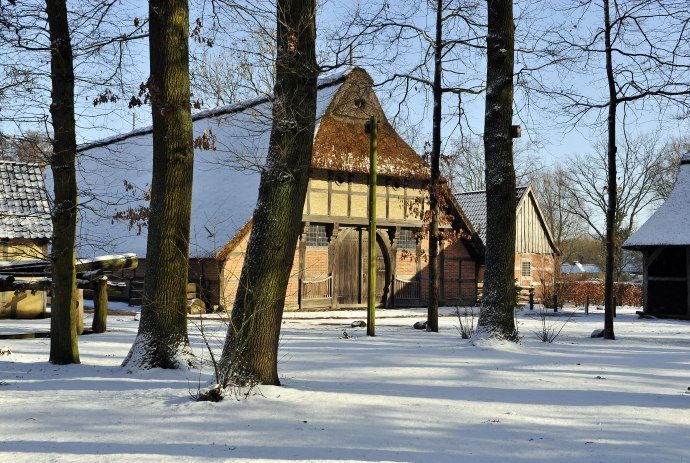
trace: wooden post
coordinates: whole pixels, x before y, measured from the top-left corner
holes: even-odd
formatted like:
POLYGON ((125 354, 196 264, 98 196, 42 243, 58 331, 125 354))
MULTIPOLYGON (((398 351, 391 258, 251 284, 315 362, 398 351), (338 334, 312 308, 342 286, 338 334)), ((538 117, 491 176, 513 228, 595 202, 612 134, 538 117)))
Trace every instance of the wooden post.
POLYGON ((76 320, 75 320, 77 335, 82 335, 84 332, 84 318, 83 295, 83 290, 77 289, 75 294, 76 316, 76 320))
POLYGON ((534 308, 534 286, 530 286, 529 289, 529 306, 530 310, 533 310, 534 308))
POLYGON ((584 311, 585 315, 588 315, 589 313, 589 296, 587 295, 585 296, 584 307, 584 311))
POLYGON ((368 244, 368 287, 367 310, 367 336, 375 336, 375 314, 376 292, 376 205, 377 169, 378 118, 372 116, 365 127, 365 132, 369 133, 370 137, 370 162, 369 185, 369 205, 368 209, 369 215, 368 244))
POLYGON ((558 310, 558 298, 557 294, 554 294, 552 298, 553 308, 554 308, 554 312, 557 312, 558 310))
POLYGON ((129 277, 128 298, 128 306, 131 307, 133 306, 132 299, 133 292, 132 285, 134 280, 134 276, 130 276, 132 277, 129 277))
POLYGON ((617 298, 614 294, 613 299, 613 317, 617 317, 617 313, 616 309, 617 303, 617 298))
POLYGON ((94 315, 92 326, 93 333, 104 333, 106 330, 107 322, 107 307, 108 303, 107 284, 107 277, 101 277, 93 281, 92 285, 93 289, 94 315))

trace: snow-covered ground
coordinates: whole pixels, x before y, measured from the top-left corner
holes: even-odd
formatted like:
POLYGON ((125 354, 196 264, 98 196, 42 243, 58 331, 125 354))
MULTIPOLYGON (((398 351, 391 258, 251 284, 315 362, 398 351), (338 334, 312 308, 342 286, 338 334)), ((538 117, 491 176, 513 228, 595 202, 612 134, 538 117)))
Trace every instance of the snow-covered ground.
MULTIPOLYGON (((249 400, 227 399, 221 403, 193 402, 189 394, 211 379, 208 371, 130 371, 119 366, 130 346, 138 325, 133 316, 110 316, 108 333, 80 337, 81 365, 61 367, 48 364, 49 339, 0 340, 0 347, 8 346, 13 354, 0 357, 0 463, 43 462, 277 461, 550 462, 690 462, 690 322, 636 319, 633 309, 619 310, 616 326, 617 341, 588 338, 591 332, 602 325, 601 311, 572 318, 554 344, 540 343, 533 333, 540 321, 528 313, 518 315, 523 345, 472 346, 458 336, 455 317, 442 317, 439 335, 411 329, 412 322, 425 318, 421 311, 379 311, 376 338, 367 338, 364 328, 349 328, 350 321, 365 318, 364 312, 303 314, 286 314, 281 345, 282 387, 261 386, 249 400)), ((49 321, 0 320, 0 333, 47 329, 49 321)), ((225 325, 215 317, 206 317, 203 324, 210 336, 221 338, 225 325)), ((198 320, 189 323, 195 350, 201 354, 198 320)), ((549 321, 562 322, 566 317, 549 315, 549 321)))

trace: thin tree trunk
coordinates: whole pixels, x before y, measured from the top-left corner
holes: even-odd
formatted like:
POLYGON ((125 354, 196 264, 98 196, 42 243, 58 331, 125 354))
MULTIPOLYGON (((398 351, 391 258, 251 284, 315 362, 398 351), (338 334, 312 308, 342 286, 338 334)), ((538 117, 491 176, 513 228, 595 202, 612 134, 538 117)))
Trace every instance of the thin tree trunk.
POLYGON ((516 213, 516 184, 511 133, 513 92, 514 50, 513 0, 488 0, 487 69, 485 123, 484 135, 486 174, 487 218, 486 267, 482 308, 478 323, 477 336, 499 338, 518 341, 514 320, 516 297, 514 280, 516 213))
POLYGON ((177 368, 188 366, 191 360, 187 329, 186 290, 189 262, 189 243, 193 169, 193 133, 190 102, 189 56, 188 48, 189 16, 187 0, 149 0, 149 15, 150 77, 148 86, 151 95, 153 130, 153 174, 151 186, 150 216, 147 243, 147 270, 144 284, 141 320, 134 344, 123 364, 143 368, 177 368))
POLYGON ((439 257, 439 203, 440 187, 439 183, 440 175, 442 99, 442 57, 443 45, 442 41, 443 33, 442 29, 443 23, 442 14, 443 0, 437 0, 436 9, 436 34, 434 47, 433 118, 431 161, 431 178, 429 192, 429 198, 431 218, 429 228, 429 293, 427 327, 427 331, 438 332, 439 290, 439 276, 440 272, 439 257))
POLYGON ((613 285, 615 242, 615 224, 617 200, 616 156, 617 152, 616 139, 616 122, 617 96, 612 61, 611 38, 611 27, 609 5, 609 0, 604 0, 603 4, 604 12, 605 32, 604 37, 605 43, 606 69, 609 94, 609 109, 607 122, 608 130, 608 143, 607 150, 608 176, 607 185, 608 200, 606 214, 606 257, 604 301, 605 306, 603 338, 608 339, 615 339, 613 319, 614 310, 613 303, 613 285))
POLYGON ((317 65, 315 55, 315 0, 279 0, 277 6, 277 52, 273 110, 273 122, 267 159, 261 178, 258 200, 253 219, 253 224, 221 361, 223 386, 257 383, 280 385, 277 367, 278 346, 285 296, 299 233, 311 162, 316 109, 317 65))
POLYGON ((75 167, 76 151, 76 136, 74 106, 74 73, 71 41, 65 0, 46 0, 46 7, 51 45, 51 104, 50 109, 54 135, 51 165, 54 179, 54 204, 53 217, 52 268, 53 295, 51 306, 51 339, 50 362, 57 364, 80 363, 77 338, 78 332, 78 316, 75 259, 76 224, 78 198, 75 167))

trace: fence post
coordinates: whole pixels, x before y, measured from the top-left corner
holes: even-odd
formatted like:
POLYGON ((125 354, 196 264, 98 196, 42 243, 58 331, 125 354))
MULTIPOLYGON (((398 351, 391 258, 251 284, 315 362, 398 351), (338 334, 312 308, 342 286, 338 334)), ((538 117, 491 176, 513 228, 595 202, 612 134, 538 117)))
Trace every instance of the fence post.
POLYGON ((585 315, 588 315, 589 313, 589 296, 587 295, 585 296, 584 307, 584 311, 585 315))
POLYGON ((554 294, 552 298, 553 308, 554 308, 554 312, 557 312, 558 310, 558 298, 557 294, 554 294))
POLYGON ((134 280, 134 278, 133 276, 129 278, 128 300, 128 306, 131 307, 133 306, 132 301, 132 284, 134 280))
POLYGON ((94 333, 104 333, 107 328, 107 308, 108 304, 107 281, 107 277, 103 276, 92 283, 94 308, 94 317, 92 323, 92 329, 94 333))
POLYGON ((613 297, 613 317, 615 317, 617 316, 617 312, 616 308, 617 304, 617 299, 615 295, 613 297))
POLYGON ((530 286, 529 289, 529 306, 530 310, 533 310, 534 308, 534 286, 530 286))

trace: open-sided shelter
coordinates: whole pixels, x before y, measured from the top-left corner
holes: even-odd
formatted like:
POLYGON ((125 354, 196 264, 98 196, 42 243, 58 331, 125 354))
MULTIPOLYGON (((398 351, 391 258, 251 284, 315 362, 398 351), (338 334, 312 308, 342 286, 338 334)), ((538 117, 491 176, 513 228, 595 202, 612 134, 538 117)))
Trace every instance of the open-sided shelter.
POLYGON ((643 256, 643 312, 650 315, 683 318, 690 318, 690 152, 681 157, 679 172, 674 188, 666 200, 652 216, 634 233, 624 243, 622 248, 641 251, 643 256))

